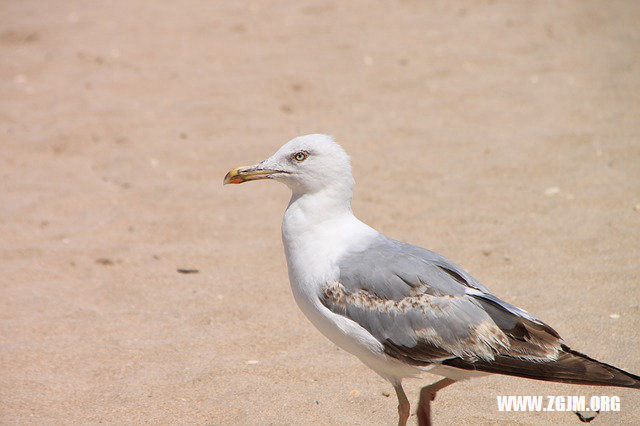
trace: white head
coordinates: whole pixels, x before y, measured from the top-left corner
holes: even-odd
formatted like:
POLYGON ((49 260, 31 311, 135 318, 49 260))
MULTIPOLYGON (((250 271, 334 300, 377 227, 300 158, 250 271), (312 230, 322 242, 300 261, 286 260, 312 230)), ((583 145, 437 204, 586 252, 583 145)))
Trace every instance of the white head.
POLYGON ((332 137, 321 134, 311 134, 292 139, 280 148, 277 152, 267 159, 253 166, 236 168, 227 173, 224 179, 224 184, 232 183, 237 184, 252 180, 265 179, 272 179, 282 182, 291 188, 294 196, 325 191, 335 192, 335 196, 351 198, 352 189, 354 184, 349 157, 342 147, 335 142, 332 137))

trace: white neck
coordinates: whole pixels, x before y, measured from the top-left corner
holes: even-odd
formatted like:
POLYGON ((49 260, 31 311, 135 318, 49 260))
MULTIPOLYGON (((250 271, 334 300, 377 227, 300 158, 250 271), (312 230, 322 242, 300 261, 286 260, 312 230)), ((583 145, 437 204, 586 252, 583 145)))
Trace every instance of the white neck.
POLYGON ((345 252, 363 247, 379 233, 353 216, 351 208, 351 194, 329 189, 302 195, 294 193, 284 216, 282 226, 282 235, 291 283, 310 282, 326 282, 337 279, 338 272, 336 262, 345 252))
POLYGON ((327 188, 323 190, 311 193, 299 193, 293 192, 284 219, 287 220, 287 215, 291 216, 294 211, 297 219, 303 218, 310 224, 316 224, 346 215, 353 215, 351 205, 351 201, 352 197, 350 191, 345 191, 344 188, 327 188))

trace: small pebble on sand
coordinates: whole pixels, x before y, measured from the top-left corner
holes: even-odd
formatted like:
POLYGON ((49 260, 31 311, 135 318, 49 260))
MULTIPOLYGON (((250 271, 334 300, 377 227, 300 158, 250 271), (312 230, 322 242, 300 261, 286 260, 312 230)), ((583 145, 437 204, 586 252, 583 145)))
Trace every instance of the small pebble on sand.
POLYGON ((550 187, 545 190, 544 193, 547 196, 552 196, 558 194, 560 191, 560 189, 561 188, 553 186, 555 187, 550 187))

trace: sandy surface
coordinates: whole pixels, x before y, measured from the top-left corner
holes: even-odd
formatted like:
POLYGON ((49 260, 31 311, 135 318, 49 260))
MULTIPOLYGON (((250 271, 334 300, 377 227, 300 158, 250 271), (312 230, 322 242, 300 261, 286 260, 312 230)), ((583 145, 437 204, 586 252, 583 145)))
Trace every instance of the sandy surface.
MULTIPOLYGON (((357 184, 353 209, 361 219, 392 237, 432 248, 462 265, 499 296, 526 309, 553 325, 571 346, 601 360, 640 374, 640 3, 634 1, 488 2, 348 1, 211 2, 49 1, 2 1, 0 11, 0 423, 185 423, 394 424, 397 418, 392 387, 320 335, 298 311, 290 292, 278 228, 289 194, 286 188, 270 181, 222 188, 222 176, 233 166, 260 161, 295 135, 320 131, 335 135, 352 156, 357 184), (178 274, 177 268, 198 268, 195 274, 178 274)), ((440 393, 434 407, 437 424, 579 424, 572 413, 498 413, 495 395, 620 395, 621 412, 601 414, 594 424, 640 424, 640 392, 611 388, 578 387, 494 376, 452 386, 440 393)), ((410 398, 434 376, 405 382, 410 398)))

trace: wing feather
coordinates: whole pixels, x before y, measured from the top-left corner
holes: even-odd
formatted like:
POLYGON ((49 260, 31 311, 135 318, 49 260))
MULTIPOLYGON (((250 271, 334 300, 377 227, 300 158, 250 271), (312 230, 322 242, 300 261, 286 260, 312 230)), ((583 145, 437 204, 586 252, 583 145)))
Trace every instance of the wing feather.
POLYGON ((340 273, 339 282, 329 284, 321 296, 321 302, 333 312, 348 317, 366 329, 383 344, 388 355, 416 365, 424 365, 458 357, 471 362, 478 359, 489 361, 502 354, 531 359, 544 360, 555 359, 560 349, 561 339, 553 329, 526 312, 497 298, 465 271, 445 258, 425 249, 381 237, 366 250, 349 254, 339 263, 340 273))
POLYGON ((325 307, 356 322, 381 342, 387 355, 411 365, 423 366, 435 363, 468 370, 475 370, 543 380, 581 384, 606 385, 640 388, 640 377, 590 358, 565 346, 555 330, 529 313, 496 297, 465 271, 445 258, 427 250, 380 236, 375 243, 363 251, 349 254, 339 263, 340 281, 328 284, 320 298, 325 307))

